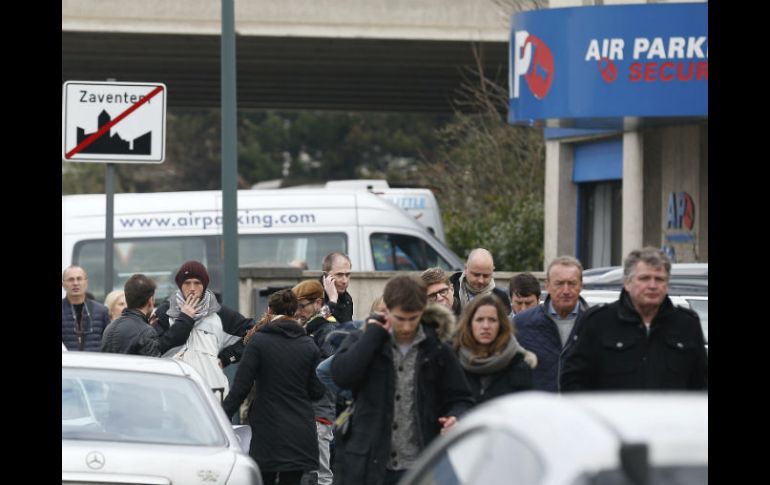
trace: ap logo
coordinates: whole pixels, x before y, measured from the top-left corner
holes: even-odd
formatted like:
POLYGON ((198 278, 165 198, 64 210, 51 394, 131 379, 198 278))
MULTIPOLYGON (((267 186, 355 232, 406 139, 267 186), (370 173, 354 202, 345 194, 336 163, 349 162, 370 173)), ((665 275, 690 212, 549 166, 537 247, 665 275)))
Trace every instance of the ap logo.
POLYGON ((513 64, 511 72, 513 91, 512 98, 518 98, 522 75, 536 99, 541 100, 548 94, 553 80, 554 68, 554 61, 551 49, 540 39, 524 30, 515 32, 514 39, 513 64))

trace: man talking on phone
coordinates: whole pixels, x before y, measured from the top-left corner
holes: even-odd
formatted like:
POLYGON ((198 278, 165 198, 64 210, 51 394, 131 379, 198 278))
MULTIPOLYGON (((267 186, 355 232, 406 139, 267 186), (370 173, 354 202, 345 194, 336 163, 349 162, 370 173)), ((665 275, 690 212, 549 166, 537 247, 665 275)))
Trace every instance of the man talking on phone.
POLYGON ((473 397, 459 361, 449 346, 442 343, 439 336, 449 330, 444 327, 452 322, 428 322, 423 319, 427 303, 427 290, 424 281, 412 275, 398 275, 389 280, 382 293, 386 311, 369 315, 363 330, 351 333, 343 342, 331 363, 331 375, 336 385, 353 391, 355 398, 354 416, 347 431, 338 436, 335 482, 344 485, 372 484, 395 485, 416 461, 418 456, 434 439, 454 425, 459 417, 473 405, 473 397))
POLYGON ((334 317, 336 321, 342 323, 351 321, 353 318, 353 300, 347 290, 350 282, 352 264, 348 256, 341 252, 333 252, 324 257, 322 264, 323 275, 322 276, 322 282, 324 289, 324 302, 328 307, 330 314, 334 317))

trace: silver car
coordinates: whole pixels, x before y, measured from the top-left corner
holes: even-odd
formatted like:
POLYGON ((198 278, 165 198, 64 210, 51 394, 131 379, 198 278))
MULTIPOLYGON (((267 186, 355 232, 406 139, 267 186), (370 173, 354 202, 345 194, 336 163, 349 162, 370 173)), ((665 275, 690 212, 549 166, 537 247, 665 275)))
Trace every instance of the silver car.
POLYGON ((83 352, 62 352, 62 484, 112 483, 171 484, 235 484, 262 485, 258 466, 243 449, 248 443, 242 444, 222 409, 219 401, 190 366, 175 360, 124 355, 83 352))
POLYGON ((708 485, 708 397, 706 393, 652 393, 630 392, 571 394, 561 395, 532 391, 503 396, 485 403, 461 418, 449 433, 434 440, 398 485, 586 485, 708 485))

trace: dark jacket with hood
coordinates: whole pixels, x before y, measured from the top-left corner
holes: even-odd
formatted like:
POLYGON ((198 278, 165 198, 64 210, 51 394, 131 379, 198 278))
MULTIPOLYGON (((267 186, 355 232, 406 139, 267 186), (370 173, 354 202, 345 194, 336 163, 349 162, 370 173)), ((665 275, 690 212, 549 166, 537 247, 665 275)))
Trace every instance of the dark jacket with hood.
MULTIPOLYGON (((348 435, 338 436, 335 481, 343 485, 378 485, 383 483, 391 445, 391 427, 394 420, 395 376, 391 335, 379 324, 368 324, 363 331, 354 331, 342 344, 332 362, 332 377, 337 385, 353 390, 356 406, 348 435)), ((425 323, 434 315, 424 316, 421 322, 426 338, 418 344, 415 390, 416 420, 418 427, 416 435, 420 449, 424 449, 440 432, 439 416, 460 416, 473 405, 473 399, 462 369, 451 348, 441 342, 447 338, 451 321, 437 325, 425 323)), ((433 313, 431 306, 426 309, 426 313, 433 313)))
POLYGON ((304 328, 293 320, 276 320, 260 328, 248 342, 229 393, 222 404, 227 416, 235 414, 251 389, 253 383, 256 387, 256 397, 249 408, 248 417, 253 434, 249 452, 263 471, 309 471, 318 469, 318 443, 312 401, 324 396, 325 388, 316 376, 315 369, 320 360, 320 352, 311 338, 307 336, 304 328))
POLYGON ((558 393, 560 358, 561 353, 569 348, 574 340, 580 317, 588 308, 586 301, 579 296, 577 317, 565 345, 562 346, 560 334, 557 324, 547 310, 551 300, 549 295, 543 303, 518 314, 514 317, 514 327, 518 330, 517 339, 520 345, 537 355, 538 361, 537 367, 533 371, 533 389, 558 393))
MULTIPOLYGON (((170 325, 168 313, 170 304, 167 299, 157 307, 155 314, 158 318, 156 330, 159 335, 160 350, 162 354, 175 347, 185 344, 194 325, 195 321, 187 315, 181 312, 175 321, 174 325, 170 325)), ((227 334, 243 337, 254 324, 254 320, 222 305, 217 314, 221 320, 223 329, 227 334)), ((242 338, 235 343, 222 349, 218 356, 224 367, 240 360, 244 347, 242 338)))
MULTIPOLYGON (((460 316, 463 309, 461 306, 460 291, 460 279, 463 272, 455 272, 449 279, 449 280, 453 287, 454 291, 454 297, 453 310, 456 316, 460 316)), ((498 297, 505 307, 506 309, 506 314, 510 314, 512 310, 510 298, 506 292, 496 287, 492 289, 492 294, 498 297)))
POLYGON ((704 337, 697 313, 689 309, 673 305, 667 296, 650 324, 649 336, 641 317, 634 307, 627 292, 623 289, 617 302, 593 307, 580 318, 576 341, 571 350, 565 353, 561 377, 561 391, 612 390, 707 390, 707 360, 704 337))

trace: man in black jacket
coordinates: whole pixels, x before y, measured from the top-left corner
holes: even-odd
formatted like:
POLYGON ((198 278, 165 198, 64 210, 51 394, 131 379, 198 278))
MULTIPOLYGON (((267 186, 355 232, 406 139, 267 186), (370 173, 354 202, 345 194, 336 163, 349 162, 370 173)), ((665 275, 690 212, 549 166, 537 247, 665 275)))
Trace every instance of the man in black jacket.
POLYGON ((348 256, 341 252, 333 252, 324 257, 322 264, 323 273, 321 282, 324 288, 325 294, 324 300, 332 316, 340 323, 350 322, 353 318, 353 302, 352 298, 347 290, 350 282, 352 264, 348 256))
POLYGON ((632 251, 624 261, 624 286, 618 301, 590 309, 576 322, 576 341, 573 347, 564 354, 560 383, 562 391, 607 390, 646 390, 650 389, 673 390, 696 390, 707 389, 707 361, 704 338, 697 313, 685 308, 674 306, 667 295, 671 264, 664 252, 652 247, 632 251))
POLYGON ((372 314, 367 320, 365 329, 351 334, 342 344, 332 363, 332 377, 337 386, 353 390, 356 406, 347 434, 339 436, 336 469, 340 485, 366 484, 370 485, 395 484, 414 463, 418 455, 438 435, 455 424, 458 417, 473 405, 472 395, 459 362, 450 348, 441 343, 439 335, 443 331, 421 320, 428 300, 425 283, 414 275, 398 275, 386 284, 383 295, 386 311, 382 314, 372 314))
POLYGON ((101 351, 104 352, 151 356, 159 357, 161 354, 158 335, 149 323, 148 319, 154 308, 154 296, 156 285, 153 280, 142 274, 134 274, 125 282, 124 289, 127 306, 121 316, 107 326, 102 337, 101 351))
POLYGON ((456 315, 460 316, 463 309, 474 297, 492 293, 497 296, 505 306, 507 314, 511 312, 511 306, 510 299, 505 291, 497 288, 493 277, 494 268, 494 262, 492 254, 484 248, 476 248, 470 252, 462 272, 457 272, 451 276, 450 281, 454 289, 454 297, 455 303, 453 309, 456 315))

